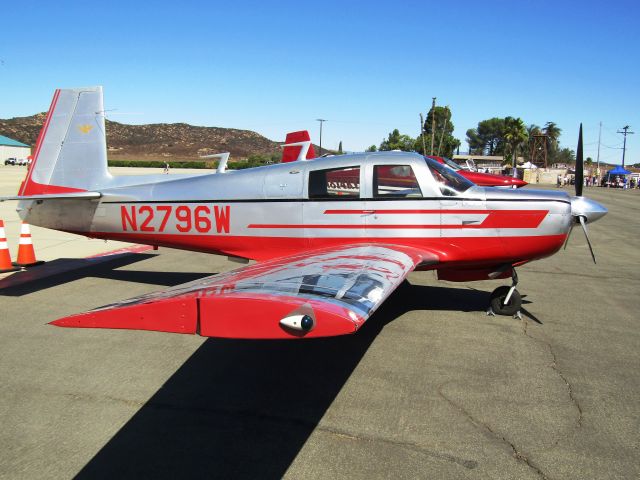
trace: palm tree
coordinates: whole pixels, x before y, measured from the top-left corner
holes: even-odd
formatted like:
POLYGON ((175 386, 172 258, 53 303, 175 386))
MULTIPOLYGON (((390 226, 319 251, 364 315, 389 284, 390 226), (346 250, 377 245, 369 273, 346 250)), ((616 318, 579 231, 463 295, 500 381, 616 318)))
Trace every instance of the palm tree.
POLYGON ((561 133, 561 129, 553 122, 547 122, 544 127, 542 131, 548 138, 553 150, 557 150, 558 144, 558 140, 561 133))
POLYGON ((503 137, 505 142, 508 147, 513 159, 513 166, 516 167, 518 148, 527 143, 529 136, 525 125, 521 118, 506 117, 504 121, 505 124, 503 137))
POLYGON ((531 124, 527 127, 528 139, 528 143, 527 148, 529 152, 531 152, 530 159, 533 163, 533 145, 535 140, 533 136, 543 135, 541 127, 535 124, 531 124))
POLYGON ((542 129, 538 126, 539 125, 531 124, 527 127, 527 132, 529 137, 531 138, 535 135, 539 135, 542 133, 542 129))

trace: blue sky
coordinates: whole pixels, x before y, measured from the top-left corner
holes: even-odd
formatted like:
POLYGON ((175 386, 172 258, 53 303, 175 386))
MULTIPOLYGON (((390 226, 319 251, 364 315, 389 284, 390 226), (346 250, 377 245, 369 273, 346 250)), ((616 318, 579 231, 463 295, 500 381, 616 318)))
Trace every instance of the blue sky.
POLYGON ((640 162, 639 34, 640 2, 565 1, 349 2, 164 2, 151 2, 12 2, 2 7, 3 27, 0 43, 0 119, 46 111, 54 88, 103 84, 109 119, 126 123, 186 122, 198 125, 252 129, 272 139, 281 141, 287 131, 307 128, 318 143, 318 118, 325 118, 323 145, 335 149, 341 140, 346 150, 359 150, 378 143, 394 128, 415 137, 419 132, 419 112, 427 113, 433 96, 453 110, 454 135, 463 141, 461 150, 466 150, 465 133, 481 120, 495 116, 517 115, 528 124, 555 121, 562 129, 561 144, 575 149, 579 121, 584 123, 586 155, 596 157, 599 121, 603 121, 601 160, 620 164, 622 136, 615 132, 628 123, 637 134, 628 136, 626 164, 640 162))

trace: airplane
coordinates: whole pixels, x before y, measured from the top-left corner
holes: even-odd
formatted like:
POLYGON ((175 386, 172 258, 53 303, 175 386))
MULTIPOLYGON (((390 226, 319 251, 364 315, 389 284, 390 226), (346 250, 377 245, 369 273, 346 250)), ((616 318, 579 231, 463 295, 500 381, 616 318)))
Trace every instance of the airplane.
POLYGON ((465 170, 452 160, 446 157, 433 156, 429 155, 427 156, 449 167, 472 182, 479 186, 506 188, 521 188, 528 184, 528 183, 521 179, 510 176, 492 174, 465 170))
MULTIPOLYGON (((482 186, 508 188, 519 188, 528 184, 520 179, 509 176, 498 175, 464 170, 458 164, 446 157, 434 156, 428 155, 427 157, 435 160, 442 164, 447 166, 477 185, 482 186)), ((283 148, 282 163, 298 160, 309 159, 313 159, 315 155, 314 149, 311 143, 308 131, 302 130, 288 133, 283 148)))
MULTIPOLYGON (((64 327, 138 329, 243 339, 295 339, 354 334, 413 270, 436 270, 439 280, 464 281, 512 278, 511 286, 500 286, 489 296, 493 314, 516 315, 521 305, 516 268, 559 251, 577 222, 587 234, 586 225, 608 213, 602 205, 581 195, 582 181, 576 181, 576 197, 563 192, 479 187, 434 160, 415 153, 399 152, 358 153, 324 158, 320 161, 299 160, 236 171, 221 169, 209 174, 114 176, 108 171, 102 87, 56 90, 35 148, 34 160, 17 195, 0 199, 18 201, 17 213, 26 223, 86 236, 218 254, 257 262, 240 268, 53 321, 53 325, 64 327), (345 184, 333 181, 346 172, 354 180, 345 184)), ((577 170, 582 172, 582 142, 580 129, 577 170)))

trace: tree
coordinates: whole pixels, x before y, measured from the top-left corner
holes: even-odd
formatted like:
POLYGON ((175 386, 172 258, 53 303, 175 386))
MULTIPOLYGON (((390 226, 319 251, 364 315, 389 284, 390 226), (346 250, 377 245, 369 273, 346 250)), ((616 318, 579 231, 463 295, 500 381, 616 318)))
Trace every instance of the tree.
POLYGON ((366 149, 365 152, 375 152, 377 151, 377 147, 376 145, 372 145, 366 149))
POLYGON ((414 151, 415 140, 407 135, 401 134, 398 129, 394 129, 388 136, 387 140, 383 140, 379 147, 379 151, 403 150, 401 151, 414 151))
POLYGON ((542 134, 542 130, 539 126, 534 124, 531 124, 527 127, 527 131, 529 138, 533 137, 534 135, 538 135, 542 134))
POLYGON ((551 144, 557 147, 559 138, 562 130, 553 122, 546 122, 545 126, 542 130, 544 134, 548 136, 551 144))
POLYGON ((553 122, 546 122, 545 127, 541 130, 548 138, 548 157, 549 163, 566 163, 566 161, 559 159, 559 138, 562 130, 553 122))
POLYGON ((571 164, 575 162, 575 152, 569 148, 563 148, 557 152, 554 163, 571 164))
POLYGON ((497 155, 503 153, 504 147, 503 135, 504 127, 504 119, 495 117, 490 119, 479 121, 477 129, 469 129, 467 132, 467 140, 471 153, 480 154, 497 155))
POLYGON ((508 151, 512 158, 512 162, 513 166, 516 166, 517 160, 518 149, 527 143, 529 136, 525 125, 521 118, 514 118, 509 116, 504 119, 504 128, 503 139, 508 151))
POLYGON ((543 130, 539 126, 534 124, 530 124, 527 128, 528 140, 527 149, 530 154, 530 162, 534 160, 533 154, 534 140, 534 136, 541 135, 543 130))
POLYGON ((342 141, 339 142, 338 151, 338 155, 342 155, 343 154, 342 145, 342 141))
POLYGON ((433 120, 435 114, 435 119, 434 150, 433 154, 439 156, 452 157, 454 151, 460 146, 460 141, 452 135, 454 130, 454 126, 451 120, 452 114, 448 106, 442 107, 436 105, 435 109, 430 109, 422 129, 414 143, 413 150, 423 152, 422 136, 420 135, 424 134, 427 151, 426 154, 431 154, 431 143, 433 120))

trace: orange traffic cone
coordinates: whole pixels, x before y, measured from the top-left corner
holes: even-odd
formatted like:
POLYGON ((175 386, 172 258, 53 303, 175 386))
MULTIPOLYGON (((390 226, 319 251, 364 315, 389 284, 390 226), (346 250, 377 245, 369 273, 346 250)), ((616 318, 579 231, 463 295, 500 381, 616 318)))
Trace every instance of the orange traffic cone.
POLYGON ((22 222, 17 261, 12 264, 21 267, 26 267, 38 265, 44 263, 43 261, 37 261, 36 258, 28 223, 22 222))
POLYGON ((8 245, 6 238, 3 220, 0 219, 0 273, 15 271, 19 270, 19 268, 12 265, 8 245))

